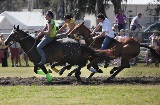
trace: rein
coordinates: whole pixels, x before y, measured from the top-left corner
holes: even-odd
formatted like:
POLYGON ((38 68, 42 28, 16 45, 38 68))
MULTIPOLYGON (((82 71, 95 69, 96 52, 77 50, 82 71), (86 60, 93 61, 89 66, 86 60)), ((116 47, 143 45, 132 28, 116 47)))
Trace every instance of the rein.
MULTIPOLYGON (((36 39, 33 45, 26 53, 27 54, 33 49, 36 43, 36 39)), ((28 35, 29 36, 24 37, 19 39, 19 41, 21 41, 29 37, 32 37, 28 35)), ((12 44, 16 42, 15 39, 12 44)))

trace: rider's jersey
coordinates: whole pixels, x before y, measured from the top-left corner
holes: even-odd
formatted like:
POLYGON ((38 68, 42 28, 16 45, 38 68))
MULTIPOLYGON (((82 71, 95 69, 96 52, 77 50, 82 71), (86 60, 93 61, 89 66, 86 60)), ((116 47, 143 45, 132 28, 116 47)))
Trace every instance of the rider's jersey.
POLYGON ((114 38, 114 31, 112 30, 112 26, 110 22, 106 17, 105 20, 103 22, 99 23, 102 27, 102 32, 105 32, 105 35, 111 37, 109 38, 114 38))
POLYGON ((55 22, 52 18, 50 22, 47 23, 49 24, 53 24, 53 27, 51 32, 50 37, 55 37, 56 35, 56 27, 55 22))

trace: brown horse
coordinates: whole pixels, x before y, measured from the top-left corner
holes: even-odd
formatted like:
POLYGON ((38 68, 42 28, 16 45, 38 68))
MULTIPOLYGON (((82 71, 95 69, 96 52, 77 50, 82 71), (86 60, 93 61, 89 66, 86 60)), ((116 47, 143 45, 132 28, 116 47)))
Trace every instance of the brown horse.
MULTIPOLYGON (((110 79, 114 78, 119 72, 120 72, 125 68, 130 68, 129 59, 133 58, 139 55, 140 51, 140 43, 139 43, 132 38, 126 38, 118 42, 117 40, 113 40, 110 44, 106 50, 99 50, 97 51, 105 56, 107 56, 111 59, 114 59, 118 57, 121 57, 121 66, 119 67, 115 67, 110 71, 111 77, 107 78, 110 79)), ((74 37, 74 34, 82 35, 84 39, 86 44, 91 47, 94 48, 99 49, 101 46, 104 39, 105 38, 98 38, 95 40, 94 41, 91 35, 90 36, 91 31, 83 24, 85 23, 81 23, 77 25, 74 30, 70 33, 70 37, 74 37)), ((102 59, 98 58, 92 60, 90 64, 86 67, 89 68, 93 65, 97 64, 102 59)), ((90 78, 95 74, 93 73, 88 77, 90 78)), ((145 47, 144 45, 143 47, 145 47)))
MULTIPOLYGON (((87 61, 90 57, 95 55, 95 51, 92 49, 84 45, 82 45, 78 43, 74 40, 70 38, 61 39, 61 41, 54 40, 50 43, 46 45, 43 49, 45 53, 47 62, 46 63, 58 62, 60 61, 69 63, 71 65, 78 65, 78 67, 76 70, 76 71, 75 75, 78 80, 81 80, 80 76, 80 72, 81 68, 85 66, 87 61)), ((34 63, 34 71, 36 74, 40 74, 38 70, 38 66, 39 67, 44 71, 42 71, 46 76, 47 80, 50 82, 52 81, 52 77, 49 74, 45 66, 43 65, 38 65, 38 63, 40 60, 40 56, 37 51, 36 47, 38 43, 39 42, 23 31, 19 29, 19 27, 18 25, 16 29, 15 25, 14 28, 10 35, 9 36, 5 41, 5 45, 9 45, 8 46, 14 43, 15 42, 19 42, 21 46, 21 47, 28 56, 30 60, 30 61, 34 63)))

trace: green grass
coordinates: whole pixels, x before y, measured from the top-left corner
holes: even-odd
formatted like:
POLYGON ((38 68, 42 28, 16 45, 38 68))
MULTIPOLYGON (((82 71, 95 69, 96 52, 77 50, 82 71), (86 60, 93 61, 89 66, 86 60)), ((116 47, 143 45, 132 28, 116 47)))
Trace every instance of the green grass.
MULTIPOLYGON (((129 68, 124 69, 124 70, 117 75, 117 77, 144 77, 142 76, 150 77, 148 76, 156 77, 160 76, 160 68, 156 67, 152 66, 154 67, 143 67, 144 64, 138 64, 138 66, 136 66, 129 68)), ((0 77, 26 77, 41 76, 36 74, 35 74, 33 70, 33 67, 1 67, 0 72, 0 77)), ((109 72, 113 67, 111 66, 106 69, 107 68, 99 67, 105 72, 103 73, 98 73, 93 76, 110 76, 109 72)), ((86 69, 86 67, 84 67, 83 69, 82 67, 81 73, 82 71, 81 76, 83 77, 87 77, 89 76, 91 72, 86 69)), ((54 77, 60 77, 58 73, 53 72, 51 75, 54 77)), ((70 72, 70 70, 66 70, 62 76, 64 77, 65 76, 70 72)), ((59 69, 63 68, 60 66, 55 67, 59 69)), ((72 70, 76 67, 74 65, 71 70, 72 70)), ((48 70, 50 67, 50 66, 46 66, 48 70)))
POLYGON ((105 86, 11 86, 3 87, 2 85, 0 88, 0 105, 159 105, 160 103, 159 98, 160 100, 160 95, 159 86, 157 85, 107 85, 105 86))
MULTIPOLYGON (((84 85, 78 86, 73 85, 57 86, 4 86, 0 86, 0 105, 160 105, 160 85, 133 85, 126 84, 122 85, 110 85, 88 86, 82 86, 84 85)), ((138 64, 138 66, 133 67, 125 69, 116 76, 119 77, 135 77, 152 76, 159 77, 160 75, 160 69, 156 67, 143 67, 144 64, 138 64)), ((33 67, 1 67, 0 72, 0 77, 20 77, 24 78, 36 76, 37 77, 46 77, 44 76, 38 75, 33 72, 33 67)), ((103 74, 97 74, 94 76, 109 76, 109 72, 112 67, 105 69, 101 67, 104 72, 103 74)), ((82 70, 82 72, 81 76, 83 77, 87 77, 90 73, 86 68, 85 66, 82 70)), ((54 77, 60 77, 57 73, 53 72, 51 75, 54 77)), ((63 75, 62 77, 65 77, 69 71, 66 71, 63 75)), ((56 68, 61 69, 61 65, 56 68)), ((48 65, 47 68, 51 68, 48 65)))

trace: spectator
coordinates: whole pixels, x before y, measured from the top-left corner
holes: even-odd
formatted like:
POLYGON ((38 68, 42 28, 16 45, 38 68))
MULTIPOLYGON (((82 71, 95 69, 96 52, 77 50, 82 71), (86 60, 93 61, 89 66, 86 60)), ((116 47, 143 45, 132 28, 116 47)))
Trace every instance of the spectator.
POLYGON ((120 32, 120 30, 125 28, 126 18, 127 18, 125 14, 123 13, 122 9, 119 9, 118 14, 117 13, 115 17, 116 21, 117 25, 118 23, 118 29, 120 32))
POLYGON ((118 24, 114 24, 112 27, 112 29, 114 32, 115 38, 117 36, 119 31, 118 28, 118 24))
POLYGON ((4 38, 2 34, 0 34, 0 53, 1 51, 0 55, 1 59, 0 60, 2 64, 2 67, 8 67, 8 60, 7 62, 8 54, 8 47, 4 45, 4 38))
POLYGON ((154 48, 154 50, 157 46, 158 42, 158 36, 156 32, 158 31, 154 30, 153 33, 149 38, 149 46, 154 48))
POLYGON ((141 26, 138 20, 142 17, 142 14, 140 13, 138 13, 137 16, 134 17, 131 22, 130 26, 130 30, 134 32, 136 29, 137 28, 141 28, 141 26))
POLYGON ((123 40, 123 38, 127 38, 127 36, 125 36, 125 32, 124 29, 121 29, 119 33, 115 38, 118 42, 119 41, 123 40))
POLYGON ((12 67, 14 67, 14 64, 17 68, 18 67, 18 63, 19 63, 21 67, 20 56, 20 50, 21 50, 20 46, 18 42, 15 43, 10 46, 11 58, 12 67))

